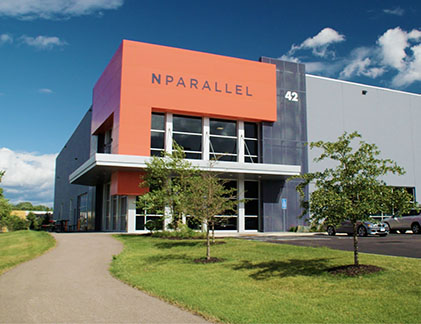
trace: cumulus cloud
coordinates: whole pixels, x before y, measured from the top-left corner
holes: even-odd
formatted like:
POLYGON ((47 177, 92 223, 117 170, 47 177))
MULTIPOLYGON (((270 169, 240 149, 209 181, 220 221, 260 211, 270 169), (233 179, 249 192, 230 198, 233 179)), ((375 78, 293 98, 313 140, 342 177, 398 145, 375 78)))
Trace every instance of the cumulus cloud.
POLYGON ((354 48, 348 55, 341 57, 336 57, 334 51, 327 47, 345 40, 345 36, 341 35, 337 32, 330 28, 325 28, 314 37, 307 38, 304 42, 299 45, 293 45, 288 53, 281 56, 280 59, 296 62, 301 62, 306 63, 306 72, 347 79, 351 79, 355 77, 366 77, 374 79, 381 77, 387 76, 389 81, 382 80, 382 83, 393 87, 404 88, 417 81, 421 81, 421 30, 415 29, 406 31, 399 27, 387 29, 371 46, 365 46, 354 48), (308 56, 299 55, 300 49, 312 49, 313 55, 318 57, 317 61, 310 61, 308 56))
POLYGON ((404 9, 403 9, 399 7, 395 7, 397 8, 389 9, 383 9, 383 12, 387 14, 399 16, 403 16, 405 12, 404 9))
POLYGON ((21 201, 29 201, 36 204, 42 204, 51 205, 53 198, 55 157, 56 158, 57 154, 40 154, 24 152, 16 152, 4 147, 0 149, 0 170, 5 170, 6 172, 2 180, 1 186, 3 187, 6 198, 10 199, 13 203, 21 201))
POLYGON ((327 27, 322 30, 316 35, 312 37, 308 38, 299 45, 293 45, 288 53, 290 55, 294 54, 297 50, 306 49, 311 49, 313 54, 320 57, 325 57, 329 55, 334 56, 334 52, 328 50, 329 45, 345 41, 345 36, 339 33, 335 30, 331 28, 327 27))
POLYGON ((99 13, 103 10, 117 9, 123 5, 124 0, 2 0, 0 3, 0 15, 14 17, 21 19, 34 19, 38 18, 47 19, 52 19, 69 18, 75 16, 89 15, 95 13, 99 13))
POLYGON ((381 66, 377 66, 373 60, 373 57, 376 57, 378 50, 375 48, 365 47, 361 47, 355 49, 351 52, 350 57, 344 60, 346 65, 340 73, 340 78, 348 79, 354 76, 364 76, 372 78, 376 78, 382 75, 386 72, 385 68, 381 66))
POLYGON ((396 28, 387 30, 377 41, 380 47, 383 61, 383 64, 392 66, 397 69, 401 69, 404 65, 404 60, 406 56, 405 48, 408 47, 408 33, 398 27, 396 28))
POLYGON ((13 41, 13 37, 11 35, 3 33, 4 34, 0 34, 0 45, 8 43, 12 43, 13 41))
POLYGON ((421 44, 411 47, 412 57, 408 60, 407 64, 403 70, 399 71, 399 73, 393 78, 392 83, 395 86, 399 87, 403 87, 411 84, 416 81, 421 81, 421 44))
POLYGON ((22 43, 32 47, 34 47, 38 49, 51 49, 54 47, 60 47, 68 44, 64 41, 57 37, 53 36, 52 37, 40 35, 41 36, 33 37, 32 37, 24 35, 19 38, 19 39, 22 43))
POLYGON ((46 94, 52 94, 53 92, 53 90, 46 88, 42 88, 38 90, 39 93, 46 94))

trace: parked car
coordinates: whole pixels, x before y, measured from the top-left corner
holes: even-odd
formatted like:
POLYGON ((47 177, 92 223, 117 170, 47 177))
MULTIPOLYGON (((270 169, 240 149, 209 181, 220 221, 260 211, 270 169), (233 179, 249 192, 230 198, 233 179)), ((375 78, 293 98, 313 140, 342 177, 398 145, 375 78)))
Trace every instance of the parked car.
MULTIPOLYGON (((360 222, 360 220, 357 224, 357 235, 360 236, 375 235, 386 236, 389 232, 389 228, 387 224, 383 223, 377 223, 366 221, 360 222)), ((327 225, 327 231, 328 235, 333 236, 337 233, 345 233, 351 236, 354 232, 353 229, 353 225, 351 221, 347 220, 341 223, 341 224, 337 226, 327 225)))
POLYGON ((411 231, 415 234, 421 234, 421 214, 418 213, 417 215, 410 215, 398 217, 390 217, 384 220, 385 223, 388 224, 391 233, 396 233, 396 231, 398 231, 403 234, 408 230, 413 230, 411 231))

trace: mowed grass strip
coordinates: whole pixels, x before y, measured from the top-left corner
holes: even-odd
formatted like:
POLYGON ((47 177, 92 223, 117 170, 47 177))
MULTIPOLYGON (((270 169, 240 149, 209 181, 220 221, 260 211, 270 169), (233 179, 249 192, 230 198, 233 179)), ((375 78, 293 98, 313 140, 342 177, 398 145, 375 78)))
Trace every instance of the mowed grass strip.
POLYGON ((5 233, 0 233, 0 275, 17 264, 18 264, 32 259, 42 254, 51 248, 55 246, 55 239, 49 234, 45 232, 39 232, 24 230, 25 231, 20 231, 5 233))
POLYGON ((195 240, 178 241, 147 237, 116 235, 124 244, 124 251, 114 259, 110 269, 112 274, 123 281, 142 290, 202 315, 211 320, 233 323, 414 323, 420 323, 421 295, 420 275, 421 271, 421 261, 416 259, 361 254, 361 263, 376 265, 385 268, 383 272, 354 278, 330 275, 326 270, 331 267, 353 263, 353 253, 325 248, 313 248, 274 244, 233 239, 225 239, 226 244, 219 244, 212 247, 212 256, 225 259, 224 263, 198 264, 193 260, 205 256, 205 242, 195 240))

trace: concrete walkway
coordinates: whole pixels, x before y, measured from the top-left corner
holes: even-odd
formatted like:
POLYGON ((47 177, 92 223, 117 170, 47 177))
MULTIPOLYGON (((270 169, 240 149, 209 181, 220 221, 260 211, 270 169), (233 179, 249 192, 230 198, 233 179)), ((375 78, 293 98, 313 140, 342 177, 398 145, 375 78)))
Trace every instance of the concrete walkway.
POLYGON ((66 234, 53 234, 57 241, 56 248, 33 260, 20 265, 0 276, 0 323, 205 323, 205 320, 145 294, 116 280, 109 274, 108 269, 112 256, 119 253, 122 249, 122 244, 108 235, 99 233, 95 234, 84 233, 66 234))

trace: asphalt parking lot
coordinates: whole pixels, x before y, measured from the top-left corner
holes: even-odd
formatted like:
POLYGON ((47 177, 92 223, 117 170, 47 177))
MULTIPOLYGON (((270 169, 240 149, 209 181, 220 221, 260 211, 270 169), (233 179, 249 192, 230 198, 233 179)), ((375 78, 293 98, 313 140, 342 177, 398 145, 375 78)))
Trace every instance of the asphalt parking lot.
MULTIPOLYGON (((413 258, 421 258, 421 235, 410 234, 390 234, 385 237, 370 236, 366 237, 359 237, 359 251, 361 252, 385 255, 410 257, 413 258)), ((280 244, 289 244, 301 246, 320 247, 322 246, 340 250, 353 251, 353 238, 346 235, 329 236, 326 234, 318 234, 311 236, 290 236, 284 237, 267 235, 269 236, 244 236, 241 238, 252 240, 256 240, 280 244)))

